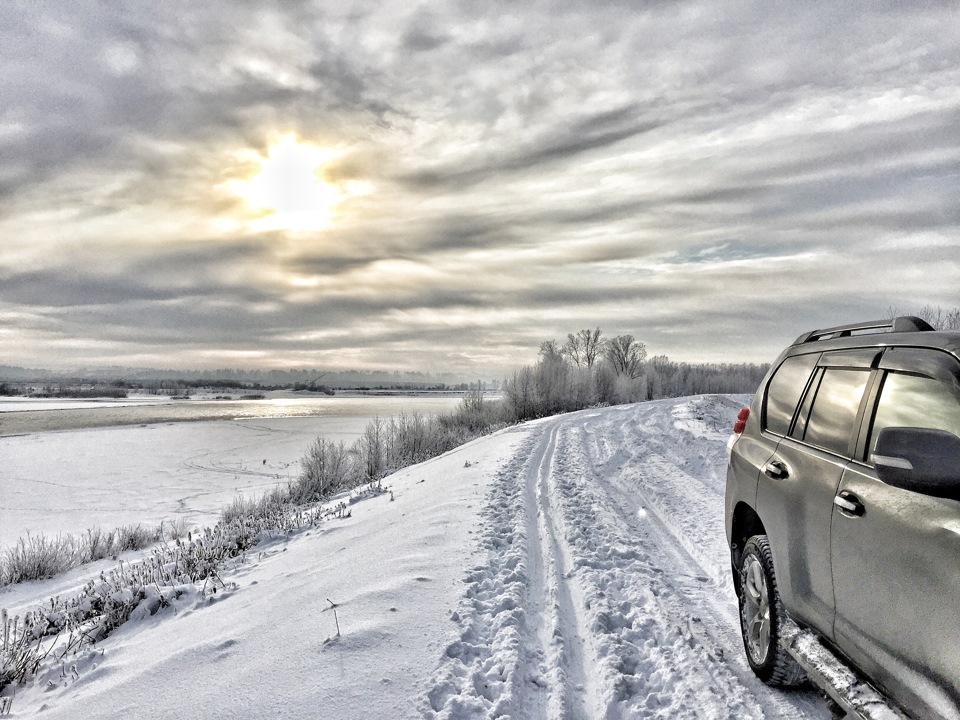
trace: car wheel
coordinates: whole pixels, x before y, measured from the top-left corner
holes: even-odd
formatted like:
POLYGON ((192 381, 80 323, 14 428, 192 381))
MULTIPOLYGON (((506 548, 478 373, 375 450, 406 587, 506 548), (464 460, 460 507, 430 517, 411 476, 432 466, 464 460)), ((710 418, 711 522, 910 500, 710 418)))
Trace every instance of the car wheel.
POLYGON ((741 633, 748 661, 754 673, 762 680, 771 686, 786 686, 799 684, 805 677, 803 670, 786 651, 781 640, 781 628, 786 615, 778 592, 769 542, 766 535, 757 535, 750 538, 744 548, 739 572, 740 584, 739 602, 741 633))

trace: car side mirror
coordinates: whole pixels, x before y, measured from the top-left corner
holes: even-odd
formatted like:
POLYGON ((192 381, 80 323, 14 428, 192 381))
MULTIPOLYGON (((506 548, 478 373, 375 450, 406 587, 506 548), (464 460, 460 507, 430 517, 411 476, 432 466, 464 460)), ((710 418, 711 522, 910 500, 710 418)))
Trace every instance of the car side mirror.
POLYGON ((875 451, 872 457, 878 477, 889 485, 932 496, 960 500, 960 437, 947 431, 923 428, 888 427, 880 431, 875 451))

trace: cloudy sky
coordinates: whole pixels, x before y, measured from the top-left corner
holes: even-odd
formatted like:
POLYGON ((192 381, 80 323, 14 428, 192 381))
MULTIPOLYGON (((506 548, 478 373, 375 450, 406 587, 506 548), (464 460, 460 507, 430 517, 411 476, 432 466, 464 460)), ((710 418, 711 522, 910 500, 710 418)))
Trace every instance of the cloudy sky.
POLYGON ((654 353, 680 360, 767 361, 805 329, 885 316, 890 307, 960 306, 960 12, 954 2, 617 2, 612 0, 395 2, 16 2, 0 4, 0 364, 58 368, 89 366, 403 368, 437 371, 504 371, 533 361, 540 341, 598 324, 607 335, 633 333, 654 353))

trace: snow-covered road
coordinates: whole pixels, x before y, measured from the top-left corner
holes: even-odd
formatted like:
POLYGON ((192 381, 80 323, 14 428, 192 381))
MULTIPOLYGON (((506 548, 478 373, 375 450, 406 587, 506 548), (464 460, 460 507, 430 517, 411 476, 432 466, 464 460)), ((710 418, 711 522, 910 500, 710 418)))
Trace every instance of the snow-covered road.
POLYGON ((527 718, 829 718, 823 701, 812 691, 777 692, 756 681, 743 658, 723 530, 725 442, 740 402, 735 398, 710 396, 577 413, 527 426, 529 437, 494 480, 484 526, 488 562, 471 572, 464 604, 456 617, 460 638, 450 645, 430 692, 428 718, 510 717, 527 718))

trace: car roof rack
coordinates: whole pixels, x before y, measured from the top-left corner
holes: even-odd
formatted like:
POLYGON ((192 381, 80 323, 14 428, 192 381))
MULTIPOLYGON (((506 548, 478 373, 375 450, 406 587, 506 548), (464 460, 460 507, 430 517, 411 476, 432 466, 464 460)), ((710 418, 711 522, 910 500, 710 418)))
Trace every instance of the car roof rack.
POLYGON ((811 331, 803 334, 797 338, 793 345, 798 345, 819 340, 849 337, 855 333, 860 334, 865 334, 872 331, 879 332, 923 332, 935 330, 930 324, 920 318, 913 316, 901 316, 896 318, 856 323, 811 331))

